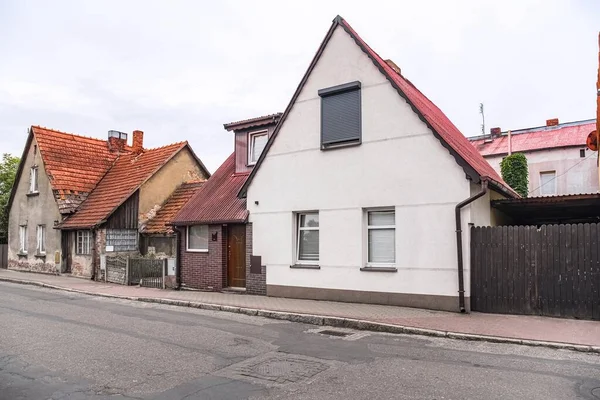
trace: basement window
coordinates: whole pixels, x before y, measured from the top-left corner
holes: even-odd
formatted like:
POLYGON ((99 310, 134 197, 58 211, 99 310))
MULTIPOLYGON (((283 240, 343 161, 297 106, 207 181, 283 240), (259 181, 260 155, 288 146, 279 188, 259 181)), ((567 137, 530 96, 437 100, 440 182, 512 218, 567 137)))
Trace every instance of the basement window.
POLYGON ((138 251, 138 231, 134 229, 107 229, 106 234, 106 243, 107 251, 121 252, 132 251, 138 251))
POLYGON ((321 148, 323 150, 335 147, 359 144, 361 143, 361 83, 357 81, 320 90, 317 92, 321 98, 321 148))

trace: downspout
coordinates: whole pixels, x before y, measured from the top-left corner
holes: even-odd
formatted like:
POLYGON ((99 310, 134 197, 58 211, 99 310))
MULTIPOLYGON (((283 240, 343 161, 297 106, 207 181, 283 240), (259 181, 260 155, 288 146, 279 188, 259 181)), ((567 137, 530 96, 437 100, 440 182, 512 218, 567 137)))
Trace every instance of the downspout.
POLYGON ((466 313, 465 304, 465 299, 463 257, 461 218, 461 209, 465 206, 476 200, 486 194, 488 190, 488 183, 486 180, 482 180, 481 187, 481 191, 457 204, 455 207, 456 235, 457 241, 458 276, 459 292, 459 308, 461 313, 466 313))
POLYGON ((176 285, 177 285, 176 289, 179 290, 181 289, 181 240, 182 232, 180 227, 176 226, 172 226, 176 233, 176 285))

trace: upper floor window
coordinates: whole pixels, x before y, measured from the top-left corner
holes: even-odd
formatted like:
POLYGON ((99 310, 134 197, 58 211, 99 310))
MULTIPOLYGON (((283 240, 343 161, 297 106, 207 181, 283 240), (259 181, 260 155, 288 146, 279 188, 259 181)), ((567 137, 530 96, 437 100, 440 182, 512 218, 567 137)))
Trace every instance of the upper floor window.
POLYGON ((267 131, 263 131, 259 132, 249 133, 248 148, 248 165, 254 165, 258 160, 267 143, 268 139, 268 135, 267 131))
POLYGON ((553 171, 540 172, 540 189, 542 195, 556 195, 556 173, 557 172, 553 171))
POLYGON ((320 90, 317 92, 321 98, 321 149, 325 149, 343 145, 360 144, 361 140, 361 83, 357 81, 320 90))
POLYGON ((38 168, 39 167, 35 166, 30 169, 30 188, 29 193, 34 193, 38 192, 38 168))

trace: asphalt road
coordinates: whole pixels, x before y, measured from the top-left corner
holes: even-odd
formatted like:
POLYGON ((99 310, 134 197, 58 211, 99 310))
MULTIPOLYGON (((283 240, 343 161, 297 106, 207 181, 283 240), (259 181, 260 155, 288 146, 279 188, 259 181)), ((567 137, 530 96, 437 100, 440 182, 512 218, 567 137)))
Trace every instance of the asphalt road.
POLYGON ((509 345, 332 329, 348 336, 331 336, 317 331, 328 328, 233 314, 93 297, 27 286, 0 283, 0 400, 97 399, 370 399, 600 399, 600 355, 509 345))

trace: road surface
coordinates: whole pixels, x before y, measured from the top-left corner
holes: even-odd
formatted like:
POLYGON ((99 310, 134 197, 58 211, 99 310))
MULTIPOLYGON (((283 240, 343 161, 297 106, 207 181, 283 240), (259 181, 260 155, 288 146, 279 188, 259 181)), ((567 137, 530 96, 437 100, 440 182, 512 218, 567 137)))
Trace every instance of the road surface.
POLYGON ((600 399, 600 355, 532 347, 344 330, 267 319, 243 315, 94 297, 22 285, 0 283, 0 400, 95 399, 212 399, 447 399, 600 399), (333 330, 333 335, 318 331, 333 330))

